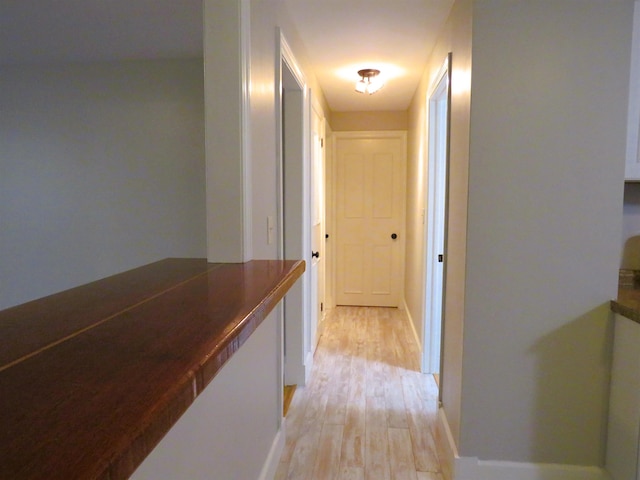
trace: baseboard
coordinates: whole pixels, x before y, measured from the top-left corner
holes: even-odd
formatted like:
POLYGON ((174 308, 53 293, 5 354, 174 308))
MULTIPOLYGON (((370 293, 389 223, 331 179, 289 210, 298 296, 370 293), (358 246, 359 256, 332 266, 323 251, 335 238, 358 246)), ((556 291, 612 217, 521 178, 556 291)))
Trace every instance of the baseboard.
POLYGON ((547 464, 493 461, 480 460, 474 457, 463 457, 459 456, 444 410, 439 408, 436 430, 436 444, 444 480, 611 480, 610 476, 603 468, 591 466, 580 466, 556 464, 547 464))
POLYGON ((409 309, 405 299, 403 299, 403 304, 402 308, 405 312, 406 313, 406 317, 408 320, 415 339, 421 353, 423 350, 422 339, 420 339, 418 334, 415 328, 415 325, 409 309))
POLYGON ((314 353, 312 352, 308 352, 305 360, 304 371, 305 376, 303 385, 306 385, 309 381, 311 377, 311 373, 313 365, 314 357, 314 353))
POLYGON ((313 352, 308 352, 304 359, 304 363, 296 364, 298 363, 288 362, 285 356, 284 369, 284 378, 285 384, 292 385, 305 386, 310 380, 314 357, 313 356, 313 352))
POLYGON ((285 358, 284 365, 284 378, 285 384, 305 385, 305 380, 307 376, 307 370, 306 366, 301 362, 298 364, 287 360, 289 359, 285 358))
POLYGON ((443 480, 454 480, 454 474, 456 459, 459 458, 456 445, 448 423, 444 409, 441 406, 438 411, 435 433, 435 442, 442 472, 443 480))
POLYGON ((609 474, 602 468, 590 466, 578 466, 558 464, 545 464, 491 461, 484 461, 469 457, 463 458, 458 457, 456 461, 454 480, 611 480, 609 474))
POLYGON ((272 480, 276 473, 284 448, 286 436, 285 423, 283 420, 281 426, 274 439, 269 452, 262 469, 258 480, 272 480))

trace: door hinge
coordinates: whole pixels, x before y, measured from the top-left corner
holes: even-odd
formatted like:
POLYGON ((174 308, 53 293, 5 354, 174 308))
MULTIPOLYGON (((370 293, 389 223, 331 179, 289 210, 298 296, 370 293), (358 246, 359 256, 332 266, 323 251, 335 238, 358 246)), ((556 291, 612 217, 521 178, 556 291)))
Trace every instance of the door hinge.
POLYGON ((324 146, 324 139, 321 138, 320 141, 320 145, 322 149, 324 146))
POLYGON ((438 262, 441 263, 443 262, 444 258, 443 254, 439 254, 438 257, 438 262))
POLYGON ((320 311, 323 312, 323 302, 321 302, 320 307, 320 311))

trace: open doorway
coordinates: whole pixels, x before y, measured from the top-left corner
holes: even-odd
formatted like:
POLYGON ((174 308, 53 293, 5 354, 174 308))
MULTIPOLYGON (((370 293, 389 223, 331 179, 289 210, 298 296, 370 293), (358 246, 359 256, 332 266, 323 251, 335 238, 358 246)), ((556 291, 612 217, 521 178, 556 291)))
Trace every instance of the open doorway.
MULTIPOLYGON (((441 371, 441 348, 443 336, 443 324, 445 291, 447 223, 448 219, 447 198, 449 151, 450 78, 450 68, 451 54, 449 54, 435 77, 428 94, 428 158, 426 199, 427 207, 425 226, 425 275, 423 337, 423 349, 422 368, 423 372, 439 375, 441 371)), ((439 378, 440 387, 443 379, 439 378)))
POLYGON ((311 249, 309 212, 310 208, 310 198, 309 185, 310 180, 308 146, 309 114, 308 91, 304 76, 295 59, 284 37, 280 33, 279 42, 280 47, 278 107, 279 115, 278 124, 279 128, 278 141, 280 148, 278 198, 278 254, 281 259, 304 259, 307 265, 307 270, 299 281, 293 285, 283 302, 283 343, 284 347, 283 375, 285 385, 305 385, 310 373, 313 359, 311 346, 310 269, 311 249))

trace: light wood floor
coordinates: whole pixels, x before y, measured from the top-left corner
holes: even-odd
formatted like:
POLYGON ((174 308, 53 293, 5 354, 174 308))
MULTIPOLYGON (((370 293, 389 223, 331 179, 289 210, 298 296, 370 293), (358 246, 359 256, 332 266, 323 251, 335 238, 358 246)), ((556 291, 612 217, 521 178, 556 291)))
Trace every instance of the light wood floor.
POLYGON ((344 480, 442 480, 433 437, 437 411, 437 389, 433 376, 419 373, 419 352, 403 311, 395 309, 364 307, 337 307, 325 322, 325 328, 315 355, 311 380, 306 387, 298 387, 286 418, 286 444, 275 479, 344 480))

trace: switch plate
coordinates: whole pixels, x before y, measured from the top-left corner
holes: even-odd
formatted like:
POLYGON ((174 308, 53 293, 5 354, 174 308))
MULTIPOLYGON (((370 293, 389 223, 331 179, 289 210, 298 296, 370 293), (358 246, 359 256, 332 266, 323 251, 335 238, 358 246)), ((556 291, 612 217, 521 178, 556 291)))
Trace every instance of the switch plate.
POLYGON ((267 219, 267 242, 269 246, 273 243, 275 230, 274 217, 272 216, 268 216, 267 219))

